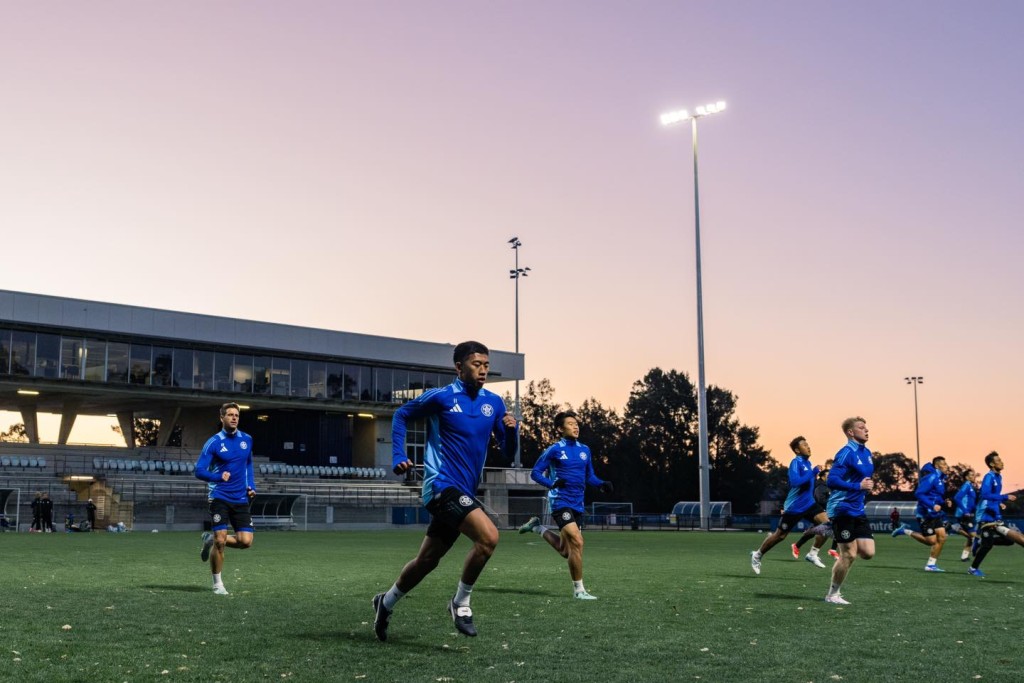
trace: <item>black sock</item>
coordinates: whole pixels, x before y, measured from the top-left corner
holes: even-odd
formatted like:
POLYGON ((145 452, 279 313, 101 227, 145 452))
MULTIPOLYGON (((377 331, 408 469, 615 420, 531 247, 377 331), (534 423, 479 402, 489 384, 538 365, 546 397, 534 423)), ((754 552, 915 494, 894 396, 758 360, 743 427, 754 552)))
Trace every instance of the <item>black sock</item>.
POLYGON ((978 569, 985 557, 991 549, 992 545, 982 545, 977 552, 971 566, 974 569, 978 569))

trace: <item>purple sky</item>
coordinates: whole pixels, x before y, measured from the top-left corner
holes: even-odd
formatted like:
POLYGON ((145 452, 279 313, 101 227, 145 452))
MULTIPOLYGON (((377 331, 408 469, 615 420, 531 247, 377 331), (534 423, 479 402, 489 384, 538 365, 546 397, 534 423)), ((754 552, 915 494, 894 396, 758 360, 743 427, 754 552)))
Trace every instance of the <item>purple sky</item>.
POLYGON ((635 381, 654 365, 696 373, 692 183, 689 130, 660 128, 659 113, 724 99, 730 108, 700 124, 700 164, 707 378, 739 395, 741 420, 762 428, 763 444, 787 462, 789 438, 804 433, 821 460, 843 444, 838 424, 851 413, 868 417, 872 449, 914 454, 913 398, 904 375, 924 375, 919 394, 922 454, 975 464, 992 448, 1006 455, 1008 483, 1024 483, 1024 465, 1015 456, 1022 381, 1022 238, 1024 137, 1019 128, 1024 5, 1016 2, 725 2, 430 2, 151 3, 97 2, 5 3, 0 9, 0 229, 5 238, 1 288, 443 342, 477 338, 498 349, 513 348, 512 234, 523 240, 520 336, 529 379, 551 378, 559 400, 576 404, 591 396, 621 410, 635 381))

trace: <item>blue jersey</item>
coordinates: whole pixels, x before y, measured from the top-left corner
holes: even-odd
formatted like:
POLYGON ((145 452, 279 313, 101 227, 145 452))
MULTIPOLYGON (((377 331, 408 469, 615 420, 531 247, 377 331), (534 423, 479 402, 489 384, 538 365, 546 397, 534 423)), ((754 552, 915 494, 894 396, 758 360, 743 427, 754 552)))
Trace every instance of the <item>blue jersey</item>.
POLYGON ((926 463, 920 471, 919 482, 915 490, 915 497, 918 501, 915 513, 918 518, 926 518, 943 517, 942 507, 944 503, 945 489, 945 476, 931 463, 926 463), (939 505, 939 511, 935 510, 935 505, 939 505))
POLYGON ((221 430, 207 441, 202 450, 194 469, 195 476, 208 482, 208 496, 210 500, 217 499, 232 503, 245 503, 249 501, 247 490, 256 488, 254 474, 252 455, 252 440, 251 436, 239 430, 229 435, 225 430, 221 430), (222 481, 222 474, 225 470, 231 474, 228 481, 222 481))
POLYGON ((514 455, 516 442, 514 430, 506 430, 502 420, 507 411, 502 398, 482 387, 475 398, 469 395, 460 379, 456 379, 452 384, 425 392, 399 408, 393 417, 392 430, 393 466, 408 460, 405 448, 407 421, 427 417, 427 437, 424 460, 425 476, 422 491, 424 505, 446 488, 455 487, 460 493, 475 496, 486 459, 488 443, 493 432, 503 444, 506 457, 514 455))
POLYGON ((962 517, 968 515, 974 515, 976 510, 978 498, 978 491, 970 481, 965 481, 954 495, 953 500, 956 506, 955 513, 957 517, 962 517))
POLYGON ((786 514, 800 514, 812 508, 816 503, 814 496, 814 481, 821 468, 811 466, 808 458, 802 455, 798 455, 790 462, 788 474, 790 488, 783 507, 786 514))
POLYGON ((1002 482, 1001 474, 991 470, 983 479, 978 496, 978 503, 976 511, 976 520, 979 524, 1002 520, 1002 515, 1000 504, 1008 500, 1008 495, 1001 494, 1002 482))
POLYGON ((565 486, 555 489, 551 489, 547 495, 550 511, 562 508, 569 508, 580 513, 584 512, 584 494, 586 485, 599 486, 604 483, 593 471, 592 459, 589 447, 573 439, 565 438, 546 449, 532 469, 531 476, 534 481, 549 489, 556 479, 563 479, 567 482, 565 486))
POLYGON ((831 492, 826 512, 831 520, 838 515, 857 516, 865 516, 864 500, 866 491, 860 487, 863 480, 872 476, 874 467, 870 450, 864 445, 851 440, 836 455, 827 479, 827 485, 831 492))

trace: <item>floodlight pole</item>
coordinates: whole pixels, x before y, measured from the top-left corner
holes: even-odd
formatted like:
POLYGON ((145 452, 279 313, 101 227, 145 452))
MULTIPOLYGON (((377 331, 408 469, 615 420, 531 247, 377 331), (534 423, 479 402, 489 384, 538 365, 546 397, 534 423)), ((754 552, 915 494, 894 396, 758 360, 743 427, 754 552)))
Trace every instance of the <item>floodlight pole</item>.
MULTIPOLYGON (((519 351, 519 278, 528 276, 529 267, 519 268, 518 251, 522 243, 517 236, 507 241, 515 253, 515 268, 510 271, 510 279, 515 280, 515 346, 514 351, 518 357, 519 351)), ((517 469, 521 467, 521 456, 519 423, 522 419, 518 376, 515 381, 514 412, 514 417, 517 423, 516 432, 516 443, 513 467, 517 469)))
POLYGON ((922 383, 924 378, 921 376, 914 376, 910 377, 905 377, 906 384, 913 384, 914 400, 915 430, 916 451, 918 471, 920 471, 921 465, 919 431, 918 409, 917 386, 922 383))
POLYGON ((710 478, 706 384, 704 354, 701 245, 699 203, 697 119, 707 115, 719 112, 725 109, 725 102, 718 103, 698 108, 693 116, 684 111, 661 116, 663 125, 670 125, 687 120, 691 120, 693 165, 695 224, 696 292, 698 356, 698 411, 700 518, 701 530, 710 531, 710 478))

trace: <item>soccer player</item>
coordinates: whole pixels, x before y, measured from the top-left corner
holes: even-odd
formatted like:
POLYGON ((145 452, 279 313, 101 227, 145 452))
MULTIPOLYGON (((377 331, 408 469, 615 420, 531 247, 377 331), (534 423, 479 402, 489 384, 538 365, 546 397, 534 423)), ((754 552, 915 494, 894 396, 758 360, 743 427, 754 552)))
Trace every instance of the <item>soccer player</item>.
POLYGON ((892 531, 892 537, 909 536, 921 543, 932 547, 924 570, 931 572, 944 572, 937 564, 947 537, 943 507, 945 501, 946 477, 949 468, 944 457, 939 456, 923 466, 920 472, 918 485, 915 489, 915 497, 918 501, 915 512, 921 531, 910 532, 905 524, 901 524, 892 531))
MULTIPOLYGON (((789 466, 788 475, 790 489, 784 503, 782 516, 776 530, 765 539, 759 548, 751 553, 751 567, 755 574, 760 574, 763 555, 786 537, 794 525, 802 519, 807 519, 817 525, 827 522, 829 518, 825 511, 815 500, 813 493, 815 479, 820 471, 819 467, 810 465, 811 450, 804 437, 798 436, 791 441, 790 446, 795 455, 789 466)), ((818 557, 818 552, 825 539, 825 535, 818 535, 812 548, 804 559, 818 567, 825 568, 824 564, 818 557)))
MULTIPOLYGON (((830 522, 819 525, 813 526, 806 530, 798 541, 791 546, 794 559, 800 559, 800 548, 808 541, 820 535, 832 539, 832 546, 828 552, 831 557, 838 558, 837 545, 833 535, 832 526, 830 522)), ((815 500, 822 509, 826 508, 830 492, 825 481, 833 463, 833 459, 828 459, 816 477, 813 494, 815 500)))
POLYGON ((1017 530, 1007 527, 1002 521, 1002 511, 1005 507, 1005 502, 1016 500, 1016 495, 1002 493, 1002 471, 1004 467, 1001 458, 994 450, 985 457, 985 462, 990 471, 985 475, 978 494, 979 500, 976 512, 976 521, 979 527, 980 543, 969 571, 971 575, 982 577, 986 576, 980 569, 981 563, 994 545, 1011 545, 1016 544, 1024 546, 1024 534, 1017 530))
POLYGON ((837 453, 826 483, 831 491, 827 509, 839 547, 840 556, 833 565, 830 586, 825 597, 826 602, 842 605, 851 604, 841 596, 841 587, 857 557, 868 560, 875 555, 875 544, 865 512, 864 501, 865 495, 873 489, 874 466, 870 450, 865 446, 870 434, 863 417, 850 417, 843 421, 842 430, 849 442, 837 453))
POLYGON ((397 602, 433 571, 461 534, 466 536, 473 544, 466 557, 457 590, 447 607, 456 629, 467 636, 477 636, 470 599, 474 585, 495 549, 499 538, 498 530, 475 497, 486 458, 488 444, 492 433, 502 442, 507 458, 515 454, 517 422, 506 410, 501 397, 483 388, 489 369, 489 349, 479 342, 467 341, 456 346, 453 357, 457 378, 451 385, 427 391, 399 408, 393 417, 392 434, 393 470, 398 475, 415 466, 406 455, 405 443, 408 420, 426 418, 427 430, 422 499, 432 518, 417 555, 405 565, 392 587, 385 593, 376 594, 372 601, 375 613, 374 632, 379 640, 386 641, 389 622, 397 602))
POLYGON ((599 487, 603 493, 610 493, 613 489, 611 482, 600 479, 594 473, 590 448, 578 441, 579 425, 576 413, 564 410, 555 416, 554 423, 563 438, 544 451, 531 472, 532 479, 550 490, 547 497, 552 517, 559 529, 558 533, 540 524, 540 517, 533 517, 518 529, 520 533, 537 532, 557 552, 568 561, 569 572, 573 583, 573 594, 575 599, 592 600, 597 598, 586 591, 583 581, 583 537, 579 524, 584 512, 584 492, 587 485, 599 487))
POLYGON ((955 511, 960 527, 958 533, 966 537, 966 542, 960 557, 961 561, 967 561, 970 557, 971 552, 976 535, 975 512, 978 500, 978 474, 974 470, 970 470, 966 473, 965 480, 953 497, 953 502, 955 506, 955 511))
POLYGON ((254 532, 249 504, 256 494, 252 453, 252 437, 238 429, 240 410, 237 403, 224 403, 219 410, 222 429, 207 441, 194 468, 195 477, 208 482, 208 496, 213 532, 203 532, 200 559, 205 562, 209 559, 213 580, 213 593, 220 595, 229 595, 222 580, 225 547, 242 550, 252 547, 254 532), (229 522, 236 534, 228 535, 229 522))

